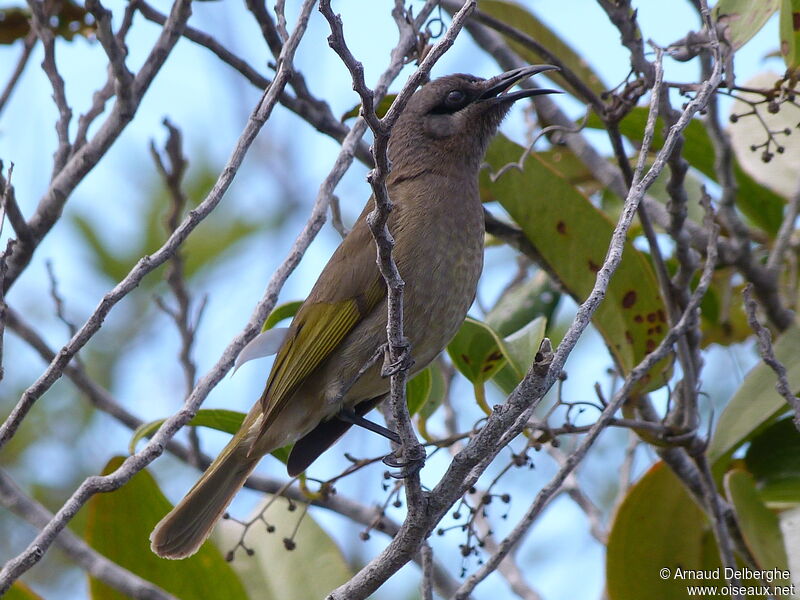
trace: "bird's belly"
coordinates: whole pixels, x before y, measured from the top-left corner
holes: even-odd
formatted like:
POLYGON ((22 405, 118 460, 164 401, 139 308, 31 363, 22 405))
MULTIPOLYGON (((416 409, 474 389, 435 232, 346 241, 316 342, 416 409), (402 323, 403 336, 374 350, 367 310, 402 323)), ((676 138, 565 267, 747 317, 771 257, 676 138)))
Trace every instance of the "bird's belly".
POLYGON ((412 345, 412 355, 419 369, 423 368, 439 354, 454 336, 464 319, 474 299, 478 280, 482 265, 482 248, 476 248, 450 260, 444 260, 429 271, 429 276, 425 276, 411 288, 407 288, 404 297, 404 333, 412 345))
MULTIPOLYGON (((425 368, 445 347, 457 331, 474 299, 483 263, 483 216, 481 204, 476 202, 474 206, 466 206, 458 216, 458 226, 450 222, 453 213, 446 214, 446 207, 435 208, 440 214, 425 215, 421 222, 425 231, 410 237, 401 222, 397 224, 394 256, 401 276, 405 282, 404 292, 403 333, 411 345, 411 356, 414 363, 408 375, 413 375, 425 368)), ((329 416, 341 409, 342 404, 352 405, 385 394, 389 389, 389 379, 380 376, 383 358, 356 380, 357 373, 386 341, 387 304, 385 299, 362 321, 353 329, 318 373, 317 384, 322 384, 325 409, 329 416), (343 386, 349 389, 342 395, 343 386)))

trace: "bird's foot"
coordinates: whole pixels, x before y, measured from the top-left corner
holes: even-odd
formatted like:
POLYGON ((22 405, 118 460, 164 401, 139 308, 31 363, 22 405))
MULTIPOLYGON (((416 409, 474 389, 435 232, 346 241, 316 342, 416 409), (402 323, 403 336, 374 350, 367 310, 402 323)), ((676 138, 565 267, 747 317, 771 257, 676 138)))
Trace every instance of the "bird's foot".
POLYGON ((402 343, 399 347, 400 352, 396 359, 391 360, 388 347, 386 347, 385 360, 380 374, 384 377, 389 377, 399 372, 408 370, 414 365, 414 361, 411 355, 411 345, 407 338, 404 337, 402 343))
POLYGON ((401 443, 399 435, 395 432, 387 428, 366 419, 361 415, 357 414, 353 408, 345 407, 338 413, 337 418, 343 422, 358 426, 378 434, 397 444, 401 443))
MULTIPOLYGON (((418 445, 415 451, 415 456, 407 457, 397 456, 397 453, 392 453, 384 457, 382 461, 385 465, 398 471, 388 473, 392 478, 399 479, 403 479, 411 476, 419 472, 424 465, 427 457, 423 447, 418 445)), ((403 452, 399 448, 396 452, 403 452)))

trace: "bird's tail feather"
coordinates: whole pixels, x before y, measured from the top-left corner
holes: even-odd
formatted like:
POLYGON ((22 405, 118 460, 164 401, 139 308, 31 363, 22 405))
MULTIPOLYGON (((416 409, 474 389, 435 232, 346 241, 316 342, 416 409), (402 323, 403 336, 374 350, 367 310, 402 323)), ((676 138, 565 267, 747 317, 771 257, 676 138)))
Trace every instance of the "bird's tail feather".
POLYGON ((245 444, 234 442, 212 463, 195 485, 179 503, 160 521, 151 534, 150 538, 152 551, 163 558, 176 559, 185 558, 195 553, 210 534, 213 528, 258 462, 260 457, 248 457, 245 444))

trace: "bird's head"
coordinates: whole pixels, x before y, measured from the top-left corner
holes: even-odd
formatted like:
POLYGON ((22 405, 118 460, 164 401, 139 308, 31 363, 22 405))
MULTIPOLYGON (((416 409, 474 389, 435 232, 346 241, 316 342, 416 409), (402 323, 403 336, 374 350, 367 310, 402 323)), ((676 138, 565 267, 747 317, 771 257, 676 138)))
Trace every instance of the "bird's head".
POLYGON ((427 160, 458 158, 459 166, 464 165, 461 159, 477 170, 490 140, 513 103, 519 99, 544 94, 555 93, 555 90, 536 88, 509 92, 510 88, 523 79, 544 71, 557 69, 549 65, 537 65, 511 70, 486 80, 468 74, 455 74, 433 80, 416 91, 410 99, 394 128, 390 140, 390 157, 395 165, 427 160))

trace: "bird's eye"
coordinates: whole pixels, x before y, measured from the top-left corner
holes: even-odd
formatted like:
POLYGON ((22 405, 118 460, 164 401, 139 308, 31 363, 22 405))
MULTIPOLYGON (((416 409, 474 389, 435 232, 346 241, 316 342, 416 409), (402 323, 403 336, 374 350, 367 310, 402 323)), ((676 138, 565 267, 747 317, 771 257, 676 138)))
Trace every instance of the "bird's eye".
POLYGON ((460 90, 452 90, 447 94, 446 101, 448 105, 453 106, 460 106, 466 98, 466 94, 460 90))
POLYGON ((438 104, 429 111, 433 114, 453 114, 465 107, 469 100, 468 94, 464 91, 460 89, 451 89, 438 104))

